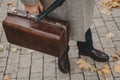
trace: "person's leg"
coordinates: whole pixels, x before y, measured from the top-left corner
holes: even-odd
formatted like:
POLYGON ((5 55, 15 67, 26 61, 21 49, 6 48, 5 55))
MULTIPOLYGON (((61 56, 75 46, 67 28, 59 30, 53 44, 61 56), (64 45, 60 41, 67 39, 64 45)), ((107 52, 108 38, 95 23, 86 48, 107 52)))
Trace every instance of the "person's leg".
POLYGON ((86 41, 84 42, 77 41, 77 45, 79 50, 79 57, 80 55, 89 56, 93 59, 97 61, 104 62, 109 60, 109 56, 102 52, 98 50, 93 47, 92 34, 90 29, 88 29, 87 33, 86 31, 85 37, 86 41))
POLYGON ((70 72, 70 64, 68 54, 70 48, 69 45, 66 47, 66 49, 62 57, 58 59, 58 65, 61 72, 66 73, 70 72))
POLYGON ((92 36, 90 28, 89 28, 85 35, 86 42, 85 40, 85 42, 77 41, 77 46, 79 46, 79 50, 81 51, 85 51, 89 52, 89 51, 93 50, 93 45, 92 36))

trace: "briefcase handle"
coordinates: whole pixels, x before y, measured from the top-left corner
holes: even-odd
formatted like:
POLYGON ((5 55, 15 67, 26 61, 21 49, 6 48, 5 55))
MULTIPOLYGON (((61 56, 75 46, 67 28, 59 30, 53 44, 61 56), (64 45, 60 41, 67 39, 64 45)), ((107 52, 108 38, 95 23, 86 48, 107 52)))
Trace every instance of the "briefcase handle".
POLYGON ((49 7, 43 12, 38 15, 37 16, 37 20, 36 18, 35 22, 38 22, 51 12, 55 10, 57 8, 61 6, 65 1, 66 0, 55 0, 57 1, 53 2, 54 3, 49 6, 51 7, 49 7))

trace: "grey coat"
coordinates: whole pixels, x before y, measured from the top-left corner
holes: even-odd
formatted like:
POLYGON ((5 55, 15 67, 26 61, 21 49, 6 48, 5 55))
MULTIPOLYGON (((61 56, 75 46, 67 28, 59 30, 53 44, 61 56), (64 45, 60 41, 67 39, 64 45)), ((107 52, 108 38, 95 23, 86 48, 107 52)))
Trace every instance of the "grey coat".
MULTIPOLYGON (((64 20, 66 20, 70 22, 70 38, 71 40, 80 41, 85 41, 85 34, 86 32, 89 28, 92 22, 93 13, 94 7, 94 0, 66 0, 64 4, 60 7, 56 9, 56 10, 49 14, 49 16, 50 16, 64 20)), ((43 5, 45 9, 51 5, 55 0, 42 0, 43 5)), ((22 2, 22 3, 30 5, 32 5, 39 1, 40 0, 21 0, 22 2)))

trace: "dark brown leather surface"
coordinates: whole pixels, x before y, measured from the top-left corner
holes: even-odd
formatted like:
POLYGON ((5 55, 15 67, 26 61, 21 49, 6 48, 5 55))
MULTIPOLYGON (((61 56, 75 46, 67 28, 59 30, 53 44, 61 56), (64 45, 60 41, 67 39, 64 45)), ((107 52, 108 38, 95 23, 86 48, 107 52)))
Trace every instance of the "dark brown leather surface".
POLYGON ((47 54, 58 57, 62 56, 65 49, 67 45, 69 38, 69 26, 68 22, 59 20, 57 19, 50 18, 46 18, 45 22, 44 19, 42 22, 36 23, 32 20, 25 18, 14 15, 8 15, 4 21, 3 20, 3 25, 8 41, 11 43, 21 46, 35 50, 46 53, 47 54), (65 28, 61 27, 64 26, 65 28))

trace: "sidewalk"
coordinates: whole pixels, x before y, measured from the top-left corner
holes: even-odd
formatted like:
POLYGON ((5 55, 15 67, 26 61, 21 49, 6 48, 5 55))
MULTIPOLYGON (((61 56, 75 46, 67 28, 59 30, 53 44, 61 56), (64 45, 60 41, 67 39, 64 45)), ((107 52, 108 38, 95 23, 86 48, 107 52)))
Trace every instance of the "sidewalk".
MULTIPOLYGON (((4 45, 4 51, 2 52, 0 52, 0 80, 2 80, 5 75, 8 75, 10 78, 10 80, 104 80, 104 78, 100 75, 98 73, 92 72, 92 73, 88 71, 80 70, 78 65, 75 63, 78 58, 78 52, 76 44, 76 42, 72 41, 70 41, 70 48, 69 55, 71 67, 71 72, 68 74, 64 74, 59 71, 58 67, 57 58, 35 51, 32 53, 30 53, 30 50, 25 48, 10 44, 7 42, 6 38, 2 25, 2 21, 5 17, 8 10, 14 7, 23 8, 22 3, 21 5, 20 0, 11 0, 13 3, 12 5, 8 7, 6 4, 7 1, 10 1, 8 0, 0 0, 0 44, 4 45), (19 48, 17 52, 14 52, 15 48, 19 48)), ((116 50, 120 50, 120 7, 119 9, 115 9, 112 11, 112 15, 108 16, 109 15, 101 14, 100 12, 101 8, 99 5, 99 1, 101 0, 96 0, 94 15, 94 23, 91 27, 93 38, 95 48, 96 48, 107 53, 110 56, 114 54, 116 50), (109 33, 110 33, 114 34, 115 35, 111 38, 105 36, 109 33)), ((111 73, 109 76, 109 80, 120 80, 120 74, 116 73, 115 74, 114 67, 115 64, 112 58, 110 57, 110 62, 104 62, 104 63, 93 61, 91 58, 82 56, 81 55, 82 59, 85 59, 91 63, 95 68, 100 69, 105 65, 108 64, 110 67, 111 73)))

